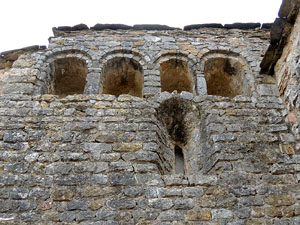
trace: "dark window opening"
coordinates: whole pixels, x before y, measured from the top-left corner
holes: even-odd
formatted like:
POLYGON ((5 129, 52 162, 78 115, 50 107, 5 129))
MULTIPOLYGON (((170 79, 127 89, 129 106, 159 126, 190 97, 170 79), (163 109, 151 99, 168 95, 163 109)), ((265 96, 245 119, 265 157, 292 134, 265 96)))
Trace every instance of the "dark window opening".
POLYGON ((160 64, 160 70, 161 88, 161 92, 166 91, 171 93, 176 90, 179 93, 183 91, 191 92, 192 93, 193 92, 192 77, 192 76, 188 69, 187 63, 181 60, 174 59, 170 59, 169 61, 164 62, 160 64))
POLYGON ((58 95, 62 97, 67 95, 78 94, 83 94, 86 83, 86 78, 88 71, 85 61, 74 57, 70 57, 66 58, 56 59, 51 65, 52 74, 53 78, 52 86, 51 90, 52 94, 58 95))
POLYGON ((108 61, 104 68, 103 72, 102 87, 102 94, 111 94, 117 97, 122 94, 128 94, 139 97, 143 97, 143 76, 142 69, 139 63, 132 59, 128 58, 115 58, 108 61))
POLYGON ((184 163, 184 157, 182 149, 178 146, 176 145, 174 149, 175 155, 175 174, 185 174, 184 163))
POLYGON ((170 144, 169 146, 175 146, 168 149, 173 151, 174 157, 171 162, 172 167, 171 171, 175 172, 175 174, 185 174, 185 159, 186 161, 185 155, 186 147, 189 140, 189 129, 188 125, 190 124, 187 120, 187 116, 190 109, 190 102, 186 101, 179 98, 172 98, 163 102, 158 109, 158 119, 166 129, 165 131, 168 133, 170 144))
POLYGON ((217 58, 211 58, 205 63, 205 67, 204 71, 205 77, 207 84, 207 91, 209 95, 214 95, 228 97, 232 98, 238 95, 243 94, 243 78, 244 72, 243 67, 241 63, 234 59, 224 58, 221 57, 217 58))

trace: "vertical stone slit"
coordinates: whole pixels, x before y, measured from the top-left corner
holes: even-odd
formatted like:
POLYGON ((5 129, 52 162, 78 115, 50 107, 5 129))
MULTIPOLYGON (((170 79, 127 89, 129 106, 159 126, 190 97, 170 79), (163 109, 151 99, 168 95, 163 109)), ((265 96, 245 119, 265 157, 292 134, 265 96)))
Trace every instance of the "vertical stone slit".
POLYGON ((158 109, 158 118, 162 125, 166 128, 164 131, 166 134, 163 147, 164 151, 161 156, 162 156, 162 160, 166 162, 165 164, 171 166, 166 170, 173 173, 178 174, 186 174, 186 170, 187 166, 186 164, 187 144, 189 140, 189 127, 190 121, 186 121, 186 116, 189 110, 190 110, 190 106, 188 102, 179 98, 172 98, 163 102, 158 109))
POLYGON ((181 148, 180 147, 176 145, 174 149, 175 157, 175 174, 185 174, 184 157, 183 152, 181 148))

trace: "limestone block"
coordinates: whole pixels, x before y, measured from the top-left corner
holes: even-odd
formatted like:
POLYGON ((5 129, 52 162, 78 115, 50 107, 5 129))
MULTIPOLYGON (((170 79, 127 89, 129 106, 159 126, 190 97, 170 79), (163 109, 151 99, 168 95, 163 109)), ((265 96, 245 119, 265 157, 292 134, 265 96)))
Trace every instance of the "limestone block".
POLYGON ((274 195, 270 195, 264 199, 267 204, 273 206, 277 207, 284 206, 290 206, 294 204, 295 204, 296 200, 290 195, 278 195, 272 194, 274 195))
POLYGON ((258 94, 262 96, 277 96, 279 95, 278 90, 276 86, 277 85, 271 84, 259 84, 257 87, 258 94))
POLYGON ((52 192, 51 197, 54 201, 71 201, 73 199, 74 193, 70 190, 61 190, 57 189, 52 192))

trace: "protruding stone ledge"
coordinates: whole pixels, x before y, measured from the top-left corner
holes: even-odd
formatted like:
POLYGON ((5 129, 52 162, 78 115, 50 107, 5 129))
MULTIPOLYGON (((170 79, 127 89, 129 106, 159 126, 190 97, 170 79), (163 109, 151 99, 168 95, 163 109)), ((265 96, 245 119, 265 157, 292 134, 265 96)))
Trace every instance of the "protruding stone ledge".
MULTIPOLYGON (((93 31, 116 30, 132 30, 157 31, 180 30, 188 31, 196 29, 209 28, 216 28, 237 29, 244 30, 261 28, 261 23, 236 23, 223 25, 219 23, 194 24, 185 26, 183 29, 176 27, 171 27, 166 25, 156 24, 137 24, 132 26, 124 24, 102 24, 98 23, 90 28, 84 24, 80 24, 73 26, 61 26, 52 28, 55 37, 60 36, 66 33, 71 33, 75 31, 82 31, 89 30, 93 31)), ((271 24, 263 24, 263 29, 271 29, 271 24)))
POLYGON ((126 25, 122 24, 101 24, 97 23, 96 25, 90 28, 91 30, 100 31, 109 29, 110 30, 126 30, 133 29, 133 27, 131 26, 126 25))
POLYGON ((273 25, 273 23, 264 23, 261 25, 261 29, 271 29, 273 25))
POLYGON ((260 65, 261 69, 261 74, 265 74, 272 75, 274 74, 274 68, 277 62, 281 56, 283 49, 287 43, 288 37, 292 30, 293 25, 299 12, 300 6, 300 0, 284 0, 281 6, 279 13, 279 18, 277 18, 272 26, 271 33, 271 44, 268 49, 260 65))
POLYGON ((170 27, 166 25, 154 24, 136 24, 138 25, 134 25, 133 28, 135 30, 181 30, 180 28, 170 27))
POLYGON ((261 24, 259 23, 234 23, 232 24, 226 24, 225 23, 224 28, 231 29, 235 29, 246 30, 260 28, 261 26, 261 24))
POLYGON ((208 28, 223 28, 225 27, 221 24, 217 23, 208 23, 206 24, 195 24, 184 26, 184 31, 187 31, 195 29, 208 28))

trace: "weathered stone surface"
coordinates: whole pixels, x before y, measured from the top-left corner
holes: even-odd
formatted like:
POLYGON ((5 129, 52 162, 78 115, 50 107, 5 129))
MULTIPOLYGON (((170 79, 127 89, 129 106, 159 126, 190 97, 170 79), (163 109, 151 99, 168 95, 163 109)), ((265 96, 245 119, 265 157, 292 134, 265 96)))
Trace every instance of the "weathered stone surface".
POLYGON ((54 190, 51 195, 52 199, 55 201, 71 201, 74 195, 74 193, 70 190, 54 190))
POLYGON ((114 209, 132 209, 136 207, 136 202, 134 200, 126 199, 120 199, 116 200, 109 200, 107 203, 108 206, 114 209))
POLYGON ((92 176, 91 179, 92 184, 98 184, 102 185, 107 184, 108 180, 108 179, 107 175, 100 174, 96 174, 92 176))
POLYGON ((226 24, 225 23, 224 28, 231 29, 239 29, 244 30, 251 29, 260 28, 261 24, 259 23, 234 23, 232 24, 226 24))
POLYGON ((270 195, 264 199, 267 204, 270 205, 277 207, 280 206, 289 206, 295 204, 296 202, 295 198, 294 198, 290 195, 270 195))
POLYGON ((207 24, 196 24, 184 26, 184 30, 186 31, 195 29, 208 28, 223 28, 223 25, 221 24, 213 23, 209 23, 207 24))
POLYGON ((175 209, 184 210, 186 210, 193 209, 195 205, 194 201, 191 199, 179 199, 175 201, 175 209))
POLYGON ((88 207, 92 210, 94 210, 94 211, 99 209, 103 207, 104 203, 104 200, 100 199, 98 200, 94 200, 89 203, 88 207))
POLYGON ((115 188, 111 187, 105 187, 93 186, 89 186, 83 190, 82 195, 84 197, 94 197, 107 196, 105 197, 115 194, 117 190, 115 188))
POLYGON ((110 177, 110 181, 112 185, 135 185, 136 181, 134 175, 130 174, 112 174, 110 177))
POLYGON ((300 164, 299 94, 299 18, 295 17, 297 9, 292 5, 283 28, 274 26, 272 37, 277 45, 269 48, 270 53, 265 53, 269 43, 269 27, 259 28, 257 24, 237 24, 227 27, 240 29, 226 29, 220 24, 210 24, 187 26, 184 31, 162 26, 146 25, 131 27, 121 25, 99 24, 90 29, 84 25, 54 29, 55 37, 51 37, 49 47, 7 56, 3 63, 0 55, 0 224, 125 224, 218 224, 222 225, 269 224, 299 224, 300 211, 297 203, 299 196, 300 164), (65 82, 60 89, 81 87, 81 92, 52 95, 58 76, 65 82), (268 73, 272 69, 277 74, 272 77, 259 72, 259 63, 264 55, 267 62, 262 63, 268 73))
POLYGON ((284 28, 287 22, 286 19, 278 18, 276 18, 272 27, 271 34, 271 44, 275 44, 279 42, 281 38, 284 28))
POLYGON ((229 219, 233 217, 233 215, 232 211, 225 209, 214 209, 216 210, 212 210, 212 219, 229 219))
POLYGON ((132 29, 132 27, 127 25, 121 24, 96 24, 95 26, 91 27, 91 30, 94 30, 99 31, 108 29, 113 30, 120 30, 118 29, 125 30, 132 29))
POLYGON ((77 200, 73 200, 67 203, 67 210, 87 210, 87 203, 83 201, 77 200))
POLYGON ((171 30, 180 29, 178 28, 170 27, 166 25, 152 24, 137 24, 139 25, 135 25, 134 24, 133 29, 138 30, 171 30))
POLYGON ((113 150, 119 152, 135 152, 141 149, 142 149, 143 145, 138 143, 124 143, 120 144, 117 144, 113 146, 113 150))
POLYGON ((172 208, 174 205, 173 201, 170 199, 165 198, 161 198, 159 199, 150 199, 149 202, 149 206, 156 209, 165 210, 172 208))
POLYGON ((188 220, 193 221, 210 221, 212 217, 211 215, 211 211, 210 210, 206 210, 205 209, 201 210, 194 210, 188 211, 187 215, 186 215, 188 219, 188 220))

